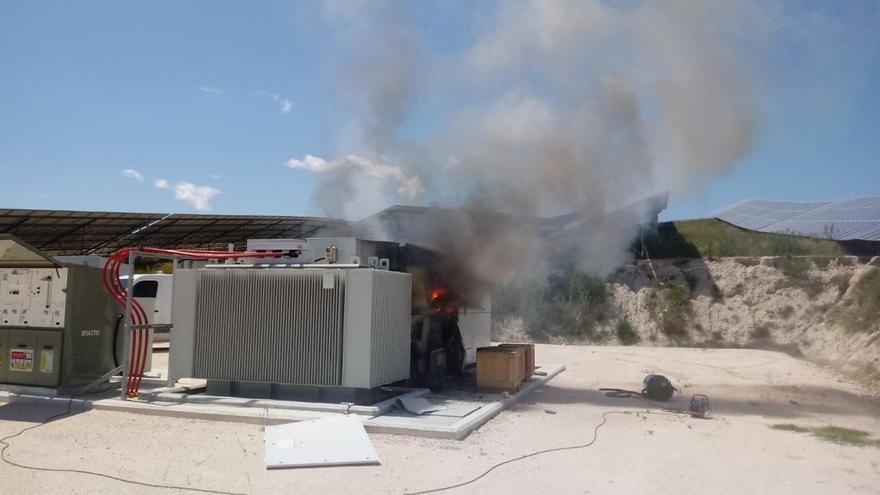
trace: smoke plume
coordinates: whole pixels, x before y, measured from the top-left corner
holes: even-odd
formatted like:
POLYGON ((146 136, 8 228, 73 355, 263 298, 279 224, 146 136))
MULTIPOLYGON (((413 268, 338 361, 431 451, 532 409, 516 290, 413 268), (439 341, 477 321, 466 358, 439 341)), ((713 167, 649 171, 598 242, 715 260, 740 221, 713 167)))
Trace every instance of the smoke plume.
POLYGON ((386 203, 414 203, 454 207, 455 215, 443 214, 426 226, 436 247, 460 260, 462 270, 489 285, 506 280, 519 269, 551 254, 577 261, 578 268, 604 274, 623 261, 644 213, 620 208, 658 192, 687 193, 730 168, 749 151, 756 132, 754 86, 737 43, 749 37, 749 16, 741 15, 745 2, 648 1, 620 4, 595 0, 531 0, 504 3, 487 17, 473 20, 474 37, 462 48, 433 48, 420 35, 408 2, 332 2, 327 8, 327 25, 342 56, 339 83, 351 111, 355 138, 348 143, 354 156, 293 159, 289 165, 322 174, 321 195, 342 191, 324 211, 329 214, 352 214, 344 198, 357 196, 365 184, 383 184, 369 195, 381 195, 386 203), (566 244, 564 252, 551 250, 538 218, 568 214, 560 229, 587 234, 566 244), (406 122, 421 119, 426 112, 437 123, 416 137, 404 131, 406 122))

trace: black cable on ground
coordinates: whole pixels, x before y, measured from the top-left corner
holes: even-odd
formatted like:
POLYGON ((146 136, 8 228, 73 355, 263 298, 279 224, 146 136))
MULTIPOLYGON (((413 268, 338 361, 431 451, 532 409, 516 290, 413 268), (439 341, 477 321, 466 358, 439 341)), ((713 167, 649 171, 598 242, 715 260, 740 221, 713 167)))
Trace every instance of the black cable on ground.
POLYGON ((651 400, 647 398, 643 392, 638 392, 630 390, 614 388, 599 388, 599 390, 605 392, 605 395, 609 397, 620 398, 635 398, 647 403, 663 411, 691 415, 689 410, 669 407, 651 400))
POLYGON ((634 391, 625 389, 613 388, 599 388, 599 391, 605 392, 605 395, 609 397, 621 398, 626 397, 636 397, 643 398, 644 396, 642 392, 634 391))
POLYGON ((518 457, 509 459, 493 465, 477 476, 466 481, 457 484, 421 491, 404 493, 407 495, 421 495, 450 490, 463 487, 472 484, 481 479, 499 467, 533 457, 549 453, 562 451, 582 449, 590 447, 597 441, 599 429, 607 423, 608 416, 615 414, 628 415, 641 414, 674 415, 687 415, 687 412, 676 410, 653 411, 641 410, 626 410, 622 411, 604 411, 602 414, 602 421, 597 424, 593 429, 593 435, 591 440, 584 444, 551 448, 537 451, 518 457))
POLYGON ((240 493, 172 485, 156 484, 123 478, 107 474, 84 470, 74 469, 40 467, 22 464, 18 463, 7 458, 6 450, 11 446, 8 441, 19 436, 28 431, 36 429, 56 420, 69 415, 72 413, 72 405, 75 395, 69 397, 65 411, 48 417, 37 424, 26 427, 13 434, 0 438, 0 444, 2 444, 2 448, 0 448, 0 460, 9 465, 23 469, 47 472, 52 472, 71 473, 89 475, 117 481, 128 484, 160 489, 180 490, 204 493, 227 495, 246 495, 240 493))

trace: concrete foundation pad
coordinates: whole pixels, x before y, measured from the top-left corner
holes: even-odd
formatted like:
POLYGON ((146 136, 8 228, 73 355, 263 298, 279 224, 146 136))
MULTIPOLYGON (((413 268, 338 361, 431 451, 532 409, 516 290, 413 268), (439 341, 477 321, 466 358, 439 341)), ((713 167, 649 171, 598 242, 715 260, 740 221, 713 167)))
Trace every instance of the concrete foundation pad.
POLYGON ((505 409, 518 402, 565 370, 565 365, 539 366, 533 377, 514 394, 480 394, 479 398, 469 399, 467 394, 455 394, 454 398, 438 395, 424 396, 429 399, 445 399, 463 406, 478 405, 477 409, 461 417, 453 415, 445 415, 440 411, 419 416, 403 412, 394 412, 363 421, 367 431, 372 432, 406 435, 435 438, 461 440, 505 409))
POLYGON ((43 387, 8 384, 0 384, 0 400, 7 400, 3 398, 16 395, 30 396, 47 397, 53 397, 60 396, 58 388, 48 387, 43 387))
MULTIPOLYGON (((212 396, 201 394, 187 394, 187 387, 146 389, 139 400, 120 400, 113 391, 99 395, 71 399, 75 408, 120 411, 161 416, 272 425, 350 414, 359 417, 368 432, 461 440, 502 411, 521 400, 565 370, 564 364, 539 367, 531 379, 514 394, 486 394, 467 392, 457 392, 449 395, 433 394, 427 389, 413 389, 401 395, 370 406, 365 406, 212 396), (433 401, 442 401, 446 406, 445 411, 416 415, 393 406, 399 397, 421 397, 433 401)), ((0 386, 0 401, 34 400, 43 401, 50 397, 57 397, 54 388, 0 386)))
POLYGON ((188 394, 186 389, 179 388, 145 392, 141 394, 141 400, 150 403, 165 405, 169 403, 203 405, 219 405, 267 409, 294 410, 343 414, 355 414, 367 416, 375 416, 386 413, 391 410, 396 400, 402 397, 419 397, 430 393, 429 389, 398 389, 402 394, 370 406, 354 405, 343 403, 328 403, 267 399, 258 399, 234 397, 217 396, 202 394, 188 394))

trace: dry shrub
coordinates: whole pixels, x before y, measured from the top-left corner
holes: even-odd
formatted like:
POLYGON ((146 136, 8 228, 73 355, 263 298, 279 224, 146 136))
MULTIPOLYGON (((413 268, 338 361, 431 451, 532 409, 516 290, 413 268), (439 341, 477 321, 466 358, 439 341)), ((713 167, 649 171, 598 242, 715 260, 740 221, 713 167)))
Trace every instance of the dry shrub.
POLYGON ((668 336, 684 336, 688 334, 687 325, 692 308, 689 289, 684 284, 672 283, 667 286, 651 293, 648 300, 648 308, 654 315, 659 329, 668 336))
POLYGON ((851 288, 852 294, 852 303, 840 311, 838 317, 839 322, 850 331, 873 331, 880 321, 880 269, 873 268, 851 288))

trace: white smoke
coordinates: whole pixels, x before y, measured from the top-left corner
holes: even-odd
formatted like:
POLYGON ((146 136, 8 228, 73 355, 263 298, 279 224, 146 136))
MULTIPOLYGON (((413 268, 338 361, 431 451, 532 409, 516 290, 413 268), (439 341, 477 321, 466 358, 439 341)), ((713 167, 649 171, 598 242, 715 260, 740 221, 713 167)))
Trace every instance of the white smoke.
MULTIPOLYGON (((504 280, 521 265, 539 258, 546 247, 529 222, 539 216, 578 212, 584 219, 595 219, 590 236, 571 256, 585 269, 605 272, 623 259, 640 221, 638 212, 624 221, 601 221, 602 217, 637 199, 665 190, 684 194, 730 168, 751 149, 756 123, 753 84, 737 43, 749 37, 751 16, 739 15, 740 10, 757 8, 744 2, 670 0, 618 4, 593 0, 529 0, 503 3, 487 23, 479 24, 473 43, 456 53, 431 53, 418 36, 405 2, 333 2, 328 9, 329 26, 343 52, 340 85, 351 105, 359 135, 351 146, 369 156, 381 156, 395 166, 350 156, 329 162, 313 157, 291 161, 289 165, 323 174, 319 194, 335 194, 335 198, 356 197, 361 183, 340 170, 358 171, 394 185, 383 190, 386 204, 420 197, 423 202, 464 208, 462 217, 438 228, 450 242, 446 248, 467 262, 466 270, 494 281, 504 280), (445 123, 423 140, 402 139, 403 122, 419 112, 422 101, 444 102, 445 123), (504 228, 486 211, 500 212, 522 220, 504 228)), ((344 198, 324 210, 329 213, 345 212, 344 198)))
POLYGON ((395 181, 397 185, 397 193, 403 197, 411 200, 416 198, 425 192, 419 176, 407 176, 399 167, 375 161, 354 154, 350 154, 340 159, 329 161, 310 155, 306 155, 303 160, 292 159, 288 161, 287 166, 293 169, 303 169, 318 173, 341 170, 353 173, 361 172, 370 177, 383 180, 387 179, 395 181))

